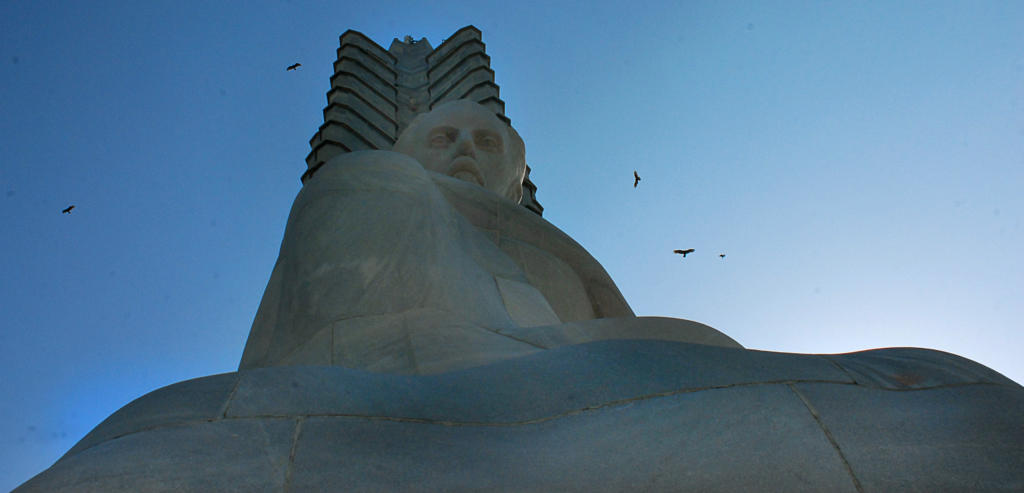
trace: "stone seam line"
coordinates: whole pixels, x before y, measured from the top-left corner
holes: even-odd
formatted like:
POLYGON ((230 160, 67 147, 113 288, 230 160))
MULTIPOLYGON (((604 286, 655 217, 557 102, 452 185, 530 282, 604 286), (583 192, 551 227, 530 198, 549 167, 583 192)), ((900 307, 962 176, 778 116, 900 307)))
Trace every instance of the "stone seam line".
POLYGON ((786 384, 798 397, 803 403, 810 413, 814 420, 819 426, 839 457, 850 477, 857 492, 861 493, 865 492, 863 488, 837 442, 832 434, 821 419, 817 411, 803 394, 798 391, 792 383, 786 384))
POLYGON ((1005 387, 1006 385, 988 382, 978 382, 947 384, 915 389, 890 389, 842 381, 806 379, 808 380, 787 380, 760 382, 747 382, 716 386, 680 389, 654 393, 628 398, 615 400, 576 409, 553 415, 521 421, 499 422, 447 421, 433 419, 336 413, 313 413, 278 415, 274 414, 257 414, 242 416, 226 416, 227 408, 222 418, 204 418, 181 421, 170 424, 151 426, 113 436, 76 452, 76 455, 103 443, 137 433, 161 429, 227 420, 270 419, 303 419, 313 417, 330 417, 426 424, 445 426, 496 427, 511 427, 541 423, 611 407, 629 404, 634 402, 689 393, 738 387, 747 387, 765 385, 790 385, 804 383, 819 383, 855 386, 890 392, 910 392, 972 386, 976 385, 1005 387))
POLYGON ((830 358, 826 357, 826 355, 815 355, 820 359, 827 361, 834 366, 844 374, 848 376, 853 382, 857 382, 857 379, 844 367, 837 362, 830 358))
MULTIPOLYGON (((218 414, 220 415, 220 419, 224 419, 228 417, 228 410, 231 403, 232 402, 242 380, 242 376, 238 375, 230 392, 221 410, 218 414)), ((214 420, 208 419, 205 421, 212 421, 214 420)))
POLYGON ((287 492, 290 486, 290 482, 293 474, 294 462, 295 457, 305 417, 300 417, 296 419, 295 429, 291 446, 284 480, 282 488, 282 492, 287 492))

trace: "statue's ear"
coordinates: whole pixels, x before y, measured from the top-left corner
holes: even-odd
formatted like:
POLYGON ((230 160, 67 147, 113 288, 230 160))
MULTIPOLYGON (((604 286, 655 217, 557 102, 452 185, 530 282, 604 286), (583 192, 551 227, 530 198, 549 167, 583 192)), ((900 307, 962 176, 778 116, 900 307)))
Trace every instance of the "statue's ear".
POLYGON ((507 162, 511 163, 518 168, 520 172, 517 180, 513 180, 505 194, 505 196, 517 203, 521 203, 523 192, 523 188, 522 184, 525 178, 526 169, 525 152, 525 144, 518 132, 510 125, 506 125, 508 139, 506 143, 507 162))
POLYGON ((517 204, 521 203, 522 198, 523 194, 523 187, 521 181, 517 182, 514 181, 509 187, 504 195, 511 200, 517 204))

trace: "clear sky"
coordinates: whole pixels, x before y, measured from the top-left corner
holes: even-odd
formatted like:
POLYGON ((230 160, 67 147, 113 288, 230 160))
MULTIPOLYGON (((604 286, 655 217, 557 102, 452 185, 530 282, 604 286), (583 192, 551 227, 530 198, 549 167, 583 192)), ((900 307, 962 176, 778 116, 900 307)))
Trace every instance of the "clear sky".
POLYGON ((523 137, 545 218, 575 238, 602 263, 638 314, 686 318, 712 325, 751 349, 831 354, 891 346, 927 347, 957 353, 1024 382, 1021 332, 1024 308, 1024 2, 738 2, 337 2, 60 2, 7 0, 0 2, 0 419, 0 490, 4 492, 43 470, 110 413, 144 393, 181 380, 234 370, 276 256, 312 136, 321 122, 340 33, 355 28, 386 48, 394 37, 425 37, 435 46, 465 24, 481 29, 508 115, 523 137), (671 252, 677 248, 696 248, 685 260, 671 252), (644 180, 633 189, 634 168, 644 180))

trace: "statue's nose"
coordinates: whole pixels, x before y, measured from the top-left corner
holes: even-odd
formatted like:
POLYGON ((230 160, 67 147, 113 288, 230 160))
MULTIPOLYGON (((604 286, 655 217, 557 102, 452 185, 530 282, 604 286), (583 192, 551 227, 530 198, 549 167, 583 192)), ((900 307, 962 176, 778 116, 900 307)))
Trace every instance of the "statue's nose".
POLYGON ((475 158, 475 145, 472 136, 468 131, 463 130, 459 132, 455 145, 457 155, 461 156, 466 155, 475 158))

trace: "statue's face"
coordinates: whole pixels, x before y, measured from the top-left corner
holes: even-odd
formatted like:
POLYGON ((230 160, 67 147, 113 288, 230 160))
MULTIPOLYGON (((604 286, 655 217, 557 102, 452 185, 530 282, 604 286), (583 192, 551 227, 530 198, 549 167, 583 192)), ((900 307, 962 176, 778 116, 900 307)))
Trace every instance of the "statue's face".
POLYGON ((522 157, 522 144, 508 126, 486 108, 472 101, 460 100, 447 103, 417 117, 403 133, 394 146, 394 150, 414 157, 428 170, 480 185, 498 194, 518 202, 522 194, 521 185, 525 171, 525 162, 522 157))

